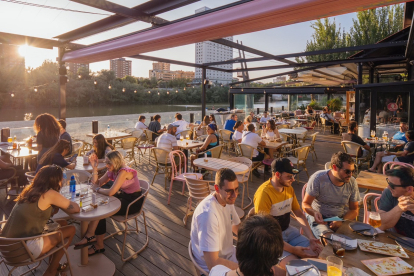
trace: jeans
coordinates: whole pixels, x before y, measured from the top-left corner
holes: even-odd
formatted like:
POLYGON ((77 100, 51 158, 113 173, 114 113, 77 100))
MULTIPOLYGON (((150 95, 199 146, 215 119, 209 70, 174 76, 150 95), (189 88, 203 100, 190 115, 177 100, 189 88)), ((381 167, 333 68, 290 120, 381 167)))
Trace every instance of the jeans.
POLYGON ((320 236, 326 233, 333 232, 335 232, 329 228, 329 226, 331 222, 328 222, 328 224, 317 224, 315 221, 314 217, 308 214, 306 214, 306 217, 309 223, 311 229, 314 235, 318 240, 320 236))
MULTIPOLYGON (((292 246, 297 246, 308 247, 310 244, 309 240, 305 236, 301 235, 299 230, 295 227, 289 226, 286 230, 282 232, 282 236, 284 241, 292 246)), ((283 254, 281 258, 287 257, 288 256, 293 254, 291 253, 283 250, 283 254)))

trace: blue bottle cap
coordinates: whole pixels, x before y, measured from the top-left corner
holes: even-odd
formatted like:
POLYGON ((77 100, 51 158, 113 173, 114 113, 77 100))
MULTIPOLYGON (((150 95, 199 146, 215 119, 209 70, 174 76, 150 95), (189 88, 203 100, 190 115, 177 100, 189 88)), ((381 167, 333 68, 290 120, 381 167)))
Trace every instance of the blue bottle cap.
POLYGON ((71 180, 74 180, 75 179, 73 174, 71 177, 71 180))

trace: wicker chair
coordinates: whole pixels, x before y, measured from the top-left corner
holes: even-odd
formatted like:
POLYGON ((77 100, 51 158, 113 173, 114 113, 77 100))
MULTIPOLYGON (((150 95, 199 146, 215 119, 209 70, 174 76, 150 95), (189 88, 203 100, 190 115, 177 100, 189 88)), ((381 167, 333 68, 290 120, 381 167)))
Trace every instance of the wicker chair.
MULTIPOLYGON (((150 131, 152 130, 145 129, 144 132, 148 143, 151 144, 156 145, 156 143, 157 142, 153 141, 152 137, 155 135, 155 137, 157 137, 161 135, 154 132, 150 131)), ((155 138, 154 139, 155 141, 155 138)))
POLYGON ((136 165, 135 154, 135 149, 138 143, 139 139, 134 137, 129 137, 121 140, 121 147, 126 153, 125 159, 126 158, 130 158, 134 161, 135 167, 137 164, 136 165))
MULTIPOLYGON (((38 263, 37 265, 31 268, 20 275, 26 274, 36 269, 41 265, 43 260, 50 258, 53 254, 62 249, 66 258, 71 276, 74 275, 72 271, 71 265, 68 253, 65 247, 69 241, 64 241, 61 231, 57 230, 49 233, 36 236, 29 237, 23 238, 8 238, 0 237, 0 259, 2 259, 6 265, 13 267, 9 272, 8 275, 11 276, 14 270, 20 267, 27 267, 32 264, 38 263), (60 233, 61 242, 55 247, 45 254, 35 258, 32 253, 29 249, 26 243, 31 240, 48 236, 55 235, 56 233, 60 233)), ((5 221, 1 221, 0 224, 7 222, 5 221)))
MULTIPOLYGON (((240 152, 241 150, 242 157, 245 157, 251 160, 253 159, 254 148, 252 146, 245 144, 239 144, 240 152)), ((254 170, 258 168, 262 165, 262 161, 258 161, 254 162, 252 160, 252 163, 251 170, 254 170)), ((250 174, 250 178, 252 181, 252 174, 250 174)))
POLYGON ((330 125, 326 125, 326 119, 322 117, 320 117, 321 122, 321 126, 323 129, 323 133, 324 135, 327 127, 332 133, 334 129, 334 124, 330 125))
POLYGON ((359 144, 354 142, 348 141, 342 141, 341 144, 344 149, 345 152, 351 155, 355 162, 356 168, 356 173, 358 173, 358 170, 360 166, 366 163, 369 165, 367 166, 369 166, 371 158, 371 152, 370 150, 366 157, 357 157, 361 149, 362 152, 362 146, 359 144))
POLYGON ((307 174, 309 180, 309 174, 307 170, 306 163, 310 149, 310 146, 304 146, 292 150, 291 152, 295 153, 296 157, 287 157, 293 164, 297 164, 296 165, 299 170, 299 167, 303 167, 307 174))
POLYGON ((230 138, 233 133, 232 131, 224 129, 220 129, 222 130, 219 130, 220 138, 220 140, 224 147, 226 147, 227 151, 227 154, 229 151, 229 147, 233 148, 234 146, 234 140, 230 139, 230 138))
MULTIPOLYGON (((107 239, 113 236, 123 232, 124 234, 123 243, 121 253, 121 258, 124 263, 129 260, 144 250, 147 246, 149 242, 149 238, 147 228, 146 219, 144 211, 144 205, 149 193, 150 187, 147 181, 140 180, 141 191, 141 196, 136 199, 129 204, 127 208, 126 215, 117 215, 110 217, 115 221, 119 223, 124 223, 124 229, 119 230, 105 237, 107 239), (138 222, 137 218, 142 214, 143 222, 145 230, 145 238, 146 236, 145 242, 140 242, 144 244, 137 250, 134 250, 132 254, 129 257, 125 258, 124 255, 125 250, 127 233, 133 231, 139 235, 140 233, 138 226, 138 222), (129 210, 132 205, 142 199, 143 201, 141 208, 139 212, 131 214, 129 214, 129 210), (130 221, 135 221, 135 228, 128 228, 129 224, 127 223, 130 221)), ((130 243, 127 244, 131 247, 130 243)))
POLYGON ((151 149, 155 159, 156 167, 153 178, 151 184, 152 186, 155 179, 156 175, 161 174, 165 174, 165 189, 167 189, 167 178, 170 176, 171 172, 171 163, 169 159, 169 155, 170 151, 167 150, 162 148, 155 147, 151 149))
POLYGON ((314 155, 316 160, 317 158, 316 152, 314 146, 316 141, 316 137, 319 132, 317 132, 315 133, 311 135, 310 134, 311 139, 311 143, 309 144, 304 144, 301 146, 310 146, 310 153, 312 153, 312 159, 314 163, 314 159, 313 155, 314 155))
POLYGON ((72 145, 72 153, 66 157, 70 157, 76 154, 80 155, 83 150, 83 144, 85 144, 81 141, 77 141, 79 142, 74 142, 72 145))

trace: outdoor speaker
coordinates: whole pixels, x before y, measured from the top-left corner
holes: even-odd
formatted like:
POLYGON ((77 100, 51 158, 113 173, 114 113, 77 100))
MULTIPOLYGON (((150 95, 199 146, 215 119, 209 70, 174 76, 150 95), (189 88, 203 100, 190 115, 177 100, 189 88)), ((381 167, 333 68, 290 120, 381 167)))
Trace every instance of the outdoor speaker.
POLYGON ((92 132, 93 134, 97 134, 98 132, 98 122, 99 121, 96 120, 92 121, 92 132))
POLYGON ((10 138, 10 128, 2 128, 1 131, 1 142, 7 142, 8 138, 9 136, 10 138))

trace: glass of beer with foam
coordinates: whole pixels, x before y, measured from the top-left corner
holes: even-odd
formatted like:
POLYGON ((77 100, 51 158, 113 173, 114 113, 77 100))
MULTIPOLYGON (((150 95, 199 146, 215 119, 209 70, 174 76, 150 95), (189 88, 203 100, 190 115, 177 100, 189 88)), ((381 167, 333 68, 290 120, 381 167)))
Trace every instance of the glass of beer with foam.
POLYGON ((379 213, 377 212, 370 212, 369 215, 369 219, 368 221, 371 226, 375 228, 377 228, 381 226, 381 218, 379 213))

